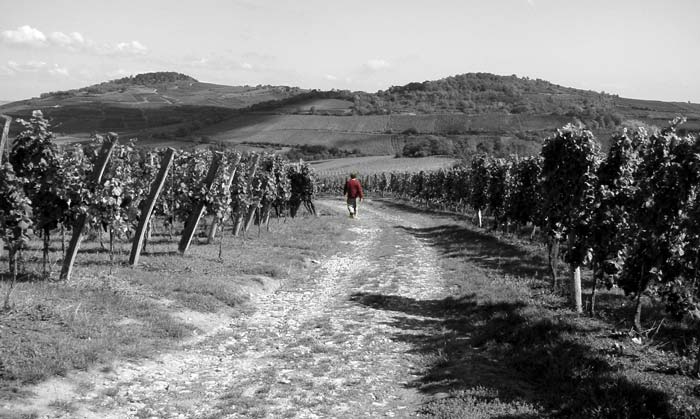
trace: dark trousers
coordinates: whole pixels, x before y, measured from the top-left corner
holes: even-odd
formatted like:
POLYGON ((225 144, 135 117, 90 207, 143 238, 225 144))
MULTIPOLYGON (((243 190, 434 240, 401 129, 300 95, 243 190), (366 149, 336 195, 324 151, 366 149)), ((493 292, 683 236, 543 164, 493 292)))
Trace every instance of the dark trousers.
POLYGON ((350 214, 351 215, 356 215, 357 213, 357 209, 358 199, 360 198, 349 198, 348 196, 347 201, 347 207, 350 214))

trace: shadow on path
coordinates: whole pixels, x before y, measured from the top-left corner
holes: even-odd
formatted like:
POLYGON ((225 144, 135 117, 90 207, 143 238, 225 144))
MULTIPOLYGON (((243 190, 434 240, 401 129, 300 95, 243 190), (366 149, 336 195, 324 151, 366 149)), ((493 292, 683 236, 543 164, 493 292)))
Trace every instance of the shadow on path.
POLYGON ((455 224, 447 224, 428 228, 416 228, 397 226, 397 228, 411 234, 420 239, 428 241, 432 245, 438 248, 443 256, 450 258, 464 258, 468 257, 471 262, 482 267, 498 271, 516 277, 525 277, 546 278, 548 274, 544 259, 510 243, 505 242, 493 236, 483 233, 455 224))
POLYGON ((542 312, 522 302, 481 303, 476 293, 457 298, 448 297, 440 300, 417 300, 401 296, 366 293, 357 293, 351 296, 352 301, 374 309, 391 311, 397 314, 390 325, 400 330, 392 338, 409 344, 429 362, 428 368, 410 385, 427 394, 440 396, 440 400, 427 404, 423 413, 444 417, 480 417, 488 411, 509 411, 514 413, 491 416, 520 418, 549 416, 579 418, 655 418, 674 417, 673 409, 665 393, 630 381, 615 373, 616 369, 601 353, 573 339, 576 334, 593 332, 546 312, 542 312))
POLYGON ((493 235, 466 226, 462 223, 470 219, 467 215, 423 209, 404 204, 387 201, 380 201, 381 205, 391 209, 418 214, 443 217, 445 224, 424 228, 414 228, 397 225, 396 228, 411 234, 437 248, 442 256, 458 259, 468 257, 471 262, 481 267, 498 271, 504 274, 516 277, 524 277, 542 279, 548 278, 549 274, 546 260, 542 256, 534 254, 522 247, 501 239, 493 235))
MULTIPOLYGON (((458 217, 441 217, 439 213, 433 221, 447 223, 422 229, 398 225, 394 228, 412 235, 436 249, 446 263, 459 268, 463 295, 433 300, 418 300, 401 296, 372 293, 356 293, 349 298, 354 302, 371 308, 395 313, 391 326, 399 330, 392 338, 410 344, 414 352, 425 356, 427 367, 416 380, 409 384, 435 399, 425 405, 423 413, 439 417, 489 417, 512 418, 556 417, 571 418, 661 418, 680 417, 669 396, 650 383, 632 381, 619 372, 619 358, 631 356, 623 353, 612 353, 602 345, 593 346, 587 336, 607 331, 604 323, 570 315, 557 310, 559 303, 552 299, 550 308, 532 298, 532 293, 541 293, 548 276, 545 260, 523 248, 460 224, 458 217), (496 284, 489 272, 505 279, 506 283, 496 284)), ((423 214, 435 213, 400 204, 382 202, 387 208, 423 214)))

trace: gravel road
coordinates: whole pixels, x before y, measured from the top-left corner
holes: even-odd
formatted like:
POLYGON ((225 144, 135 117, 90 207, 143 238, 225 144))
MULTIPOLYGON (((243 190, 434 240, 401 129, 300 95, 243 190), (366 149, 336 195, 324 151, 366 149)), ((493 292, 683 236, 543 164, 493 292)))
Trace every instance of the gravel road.
MULTIPOLYGON (((353 239, 343 243, 345 251, 318 262, 308 279, 286 283, 275 292, 257 297, 254 313, 234 319, 216 333, 187 343, 151 360, 125 363, 107 373, 91 372, 92 390, 85 392, 75 391, 75 386, 66 384, 53 389, 63 402, 43 406, 43 418, 249 418, 253 417, 304 418, 409 417, 416 415, 426 396, 417 389, 416 381, 425 371, 426 358, 412 347, 412 339, 396 339, 398 335, 425 334, 422 325, 430 319, 406 309, 375 308, 373 301, 389 298, 399 304, 444 298, 447 294, 434 250, 401 227, 421 227, 424 216, 392 209, 369 202, 362 206, 359 219, 346 220, 353 239), (406 329, 405 324, 416 324, 415 330, 406 329)), ((344 222, 345 210, 342 201, 321 200, 317 204, 328 209, 344 222)), ((51 398, 52 388, 45 388, 40 396, 51 398)))

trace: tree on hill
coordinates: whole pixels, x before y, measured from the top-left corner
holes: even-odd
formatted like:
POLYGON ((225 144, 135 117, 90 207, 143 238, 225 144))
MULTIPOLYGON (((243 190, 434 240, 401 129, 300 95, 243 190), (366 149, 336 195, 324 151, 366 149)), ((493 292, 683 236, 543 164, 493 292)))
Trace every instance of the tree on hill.
POLYGON ((130 76, 108 82, 107 83, 140 85, 149 85, 182 82, 199 82, 195 78, 181 73, 173 72, 150 72, 130 76))
POLYGON ((357 91, 354 96, 355 108, 361 114, 382 114, 388 109, 393 113, 468 113, 472 114, 491 113, 528 114, 552 114, 565 115, 578 118, 592 127, 612 128, 620 124, 621 118, 615 112, 615 96, 603 93, 564 87, 539 79, 522 78, 515 75, 503 76, 487 73, 468 73, 431 81, 412 82, 402 86, 394 86, 386 90, 371 94, 357 91))
POLYGON ((125 77, 73 90, 49 92, 40 94, 40 98, 55 97, 69 97, 77 95, 81 93, 96 94, 100 94, 117 91, 122 92, 125 90, 125 86, 136 85, 152 86, 156 85, 169 84, 180 82, 198 82, 198 80, 190 76, 181 73, 173 72, 150 72, 125 77))

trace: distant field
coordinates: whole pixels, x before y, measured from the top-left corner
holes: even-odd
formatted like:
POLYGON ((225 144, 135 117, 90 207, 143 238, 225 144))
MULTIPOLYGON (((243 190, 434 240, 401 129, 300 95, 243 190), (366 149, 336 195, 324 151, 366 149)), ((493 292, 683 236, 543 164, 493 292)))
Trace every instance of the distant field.
POLYGON ((308 131, 322 131, 338 133, 397 134, 410 130, 426 134, 443 134, 473 132, 511 132, 555 129, 572 121, 571 117, 551 115, 530 115, 526 117, 517 115, 495 114, 474 115, 456 114, 405 115, 332 116, 306 115, 251 114, 253 115, 240 115, 198 131, 194 134, 209 136, 217 140, 237 142, 249 140, 252 136, 263 136, 267 133, 274 132, 303 130, 308 131))
POLYGON ((335 147, 349 151, 358 150, 365 154, 379 155, 388 154, 395 154, 396 150, 391 140, 392 135, 354 133, 327 131, 295 130, 282 130, 278 131, 265 131, 234 140, 217 136, 213 137, 213 142, 222 142, 226 144, 237 145, 243 142, 300 145, 322 145, 328 147, 335 147))
POLYGON ((349 111, 354 102, 340 99, 315 99, 293 105, 288 105, 277 108, 276 111, 284 113, 305 112, 310 112, 312 107, 313 107, 316 112, 323 112, 330 111, 334 112, 345 111, 349 111))
POLYGON ((395 154, 402 150, 404 142, 399 135, 406 132, 447 135, 458 133, 470 133, 470 148, 475 150, 479 142, 493 143, 493 138, 502 138, 507 143, 512 143, 528 155, 533 144, 514 138, 513 133, 527 131, 542 131, 542 138, 572 120, 568 117, 547 115, 531 115, 527 117, 517 115, 495 114, 474 115, 458 114, 337 116, 315 115, 297 115, 256 113, 236 116, 192 133, 193 137, 205 137, 214 142, 233 144, 245 142, 308 145, 322 145, 351 151, 357 149, 363 153, 372 155, 395 154))
POLYGON ((571 121, 570 117, 554 115, 529 115, 525 116, 496 113, 474 115, 460 114, 401 115, 391 115, 388 129, 393 132, 398 133, 411 129, 421 133, 447 134, 469 132, 504 132, 531 131, 553 129, 560 127, 571 121))
POLYGON ((258 133, 269 131, 296 130, 318 130, 354 133, 383 133, 388 129, 389 117, 380 115, 360 116, 338 116, 304 115, 254 114, 236 116, 227 120, 200 130, 197 134, 213 136, 224 139, 236 139, 258 133))
POLYGON ((316 173, 323 177, 332 176, 346 176, 353 172, 362 176, 370 174, 386 172, 417 172, 423 170, 428 171, 451 167, 458 161, 453 158, 439 157, 409 158, 396 158, 392 156, 369 156, 367 157, 356 157, 336 159, 322 161, 310 162, 316 173))
POLYGON ((392 145, 392 135, 384 133, 389 120, 387 116, 344 116, 292 115, 253 114, 251 115, 240 115, 198 131, 192 135, 197 136, 208 137, 211 141, 235 144, 244 142, 313 145, 321 145, 349 150, 358 149, 367 154, 394 154, 396 151, 392 145))
POLYGON ((682 116, 686 117, 687 121, 683 128, 695 131, 700 130, 700 104, 677 102, 668 102, 622 98, 616 99, 616 105, 619 111, 625 115, 628 119, 640 120, 653 125, 660 127, 666 126, 670 120, 678 116, 682 116))

